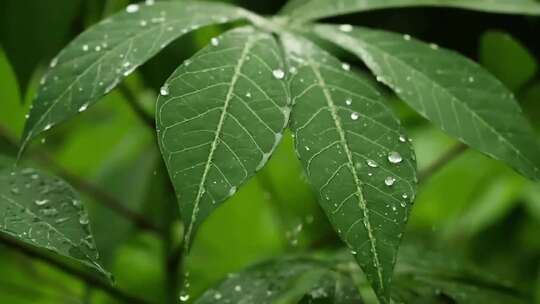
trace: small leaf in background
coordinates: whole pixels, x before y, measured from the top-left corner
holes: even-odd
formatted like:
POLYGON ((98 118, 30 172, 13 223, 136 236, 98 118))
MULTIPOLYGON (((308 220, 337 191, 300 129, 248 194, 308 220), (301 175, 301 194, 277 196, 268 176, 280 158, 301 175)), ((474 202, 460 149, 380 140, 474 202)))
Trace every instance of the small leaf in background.
POLYGON ((300 21, 319 19, 333 16, 365 11, 381 9, 424 6, 429 7, 446 7, 466 9, 485 12, 513 14, 540 15, 540 4, 532 0, 448 0, 444 1, 438 0, 293 0, 282 10, 294 20, 302 20, 300 21))
POLYGON ((538 64, 535 58, 520 42, 507 33, 496 31, 488 31, 482 35, 480 42, 479 53, 479 62, 490 72, 505 84, 511 90, 516 91, 529 81, 536 73, 538 69, 538 64))
POLYGON ((23 147, 40 133, 49 129, 54 125, 84 111, 103 96, 108 93, 124 78, 174 40, 187 33, 209 24, 230 22, 242 18, 246 13, 241 9, 219 3, 173 2, 149 2, 143 5, 131 4, 124 11, 109 18, 92 27, 74 40, 56 57, 49 64, 50 69, 42 79, 40 88, 28 118, 23 136, 23 147))
POLYGON ((284 42, 290 66, 291 76, 289 82, 294 105, 291 126, 295 139, 295 147, 310 182, 317 193, 321 205, 340 236, 353 252, 381 301, 388 303, 392 273, 401 237, 415 196, 416 168, 414 152, 396 117, 385 104, 385 98, 380 89, 372 81, 353 72, 348 64, 341 62, 313 44, 298 37, 286 36, 284 42))
POLYGON ((438 126, 445 132, 476 149, 496 159, 504 161, 523 175, 534 180, 540 180, 540 144, 530 124, 524 116, 513 94, 479 65, 456 53, 412 39, 409 35, 399 35, 394 33, 357 27, 344 27, 322 25, 316 27, 316 32, 324 38, 332 41, 360 57, 376 75, 378 80, 392 88, 398 96, 423 116, 438 126))
MULTIPOLYGON (((0 47, 0 79, 2 83, 0 93, 0 128, 17 136, 22 130, 24 123, 24 114, 26 110, 21 104, 21 94, 20 94, 17 81, 16 76, 6 55, 0 47)), ((0 147, 1 150, 4 147, 0 147)))
POLYGON ((218 286, 205 292, 194 304, 248 303, 267 304, 312 303, 357 304, 364 303, 352 279, 332 270, 331 266, 317 260, 308 258, 281 258, 283 259, 261 263, 236 274, 231 274, 218 286))
POLYGON ((3 0, 0 4, 0 43, 6 51, 8 57, 12 63, 20 85, 21 92, 25 92, 34 71, 41 62, 60 50, 71 31, 75 19, 80 12, 82 0, 47 0, 33 1, 3 0))
POLYGON ((522 292, 511 284, 485 271, 473 266, 470 262, 435 250, 425 248, 420 244, 409 244, 402 247, 396 268, 395 283, 393 298, 397 303, 418 303, 435 304, 444 303, 467 304, 487 303, 500 304, 524 304, 530 301, 522 292))
POLYGON ((203 220, 222 202, 235 193, 239 187, 264 166, 279 143, 288 120, 289 112, 284 66, 277 43, 271 35, 247 27, 213 38, 211 44, 182 65, 162 87, 157 105, 158 141, 180 203, 182 218, 186 227, 186 249, 190 244, 194 233, 203 220))
POLYGON ((6 168, 0 171, 0 231, 14 237, 19 240, 37 247, 46 249, 78 261, 96 270, 107 277, 111 276, 99 265, 99 256, 90 229, 89 218, 78 195, 73 188, 58 178, 48 176, 31 168, 19 169, 6 168))

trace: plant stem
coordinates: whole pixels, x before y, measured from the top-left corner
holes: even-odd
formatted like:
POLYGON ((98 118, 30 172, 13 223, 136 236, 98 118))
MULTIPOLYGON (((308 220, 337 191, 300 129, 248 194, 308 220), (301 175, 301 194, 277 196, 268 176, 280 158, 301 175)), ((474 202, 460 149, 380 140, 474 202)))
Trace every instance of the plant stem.
MULTIPOLYGON (((92 183, 72 173, 57 163, 45 153, 40 151, 33 150, 29 151, 31 157, 43 165, 51 170, 57 175, 65 180, 79 190, 94 198, 98 202, 110 209, 117 214, 133 223, 133 224, 142 229, 150 231, 160 235, 161 230, 155 225, 147 220, 142 216, 131 210, 111 195, 92 183)), ((19 148, 17 143, 1 125, 0 128, 0 137, 2 138, 15 149, 19 148)))
POLYGON ((425 169, 418 173, 420 183, 423 183, 430 178, 441 169, 450 162, 468 150, 468 146, 462 143, 458 143, 443 154, 425 169))
POLYGON ((30 258, 44 262, 60 270, 65 273, 76 277, 91 286, 100 290, 117 299, 125 303, 136 304, 147 304, 147 301, 125 293, 121 290, 116 288, 86 272, 69 265, 63 263, 32 248, 24 245, 17 241, 1 233, 0 234, 0 243, 12 248, 18 252, 30 258))
MULTIPOLYGON (((162 200, 165 204, 163 211, 163 221, 165 222, 163 234, 163 264, 165 276, 165 291, 167 304, 174 304, 178 303, 179 297, 182 290, 182 271, 184 259, 184 251, 183 242, 179 241, 175 229, 180 228, 176 226, 179 216, 179 212, 174 188, 167 174, 159 174, 163 181, 164 192, 164 196, 162 200)), ((166 168, 163 162, 161 172, 166 172, 166 168)))
POLYGON ((144 108, 142 108, 140 104, 136 95, 132 91, 129 87, 122 83, 118 87, 119 90, 125 98, 127 102, 131 107, 140 120, 151 129, 154 131, 156 127, 154 117, 150 116, 144 108))

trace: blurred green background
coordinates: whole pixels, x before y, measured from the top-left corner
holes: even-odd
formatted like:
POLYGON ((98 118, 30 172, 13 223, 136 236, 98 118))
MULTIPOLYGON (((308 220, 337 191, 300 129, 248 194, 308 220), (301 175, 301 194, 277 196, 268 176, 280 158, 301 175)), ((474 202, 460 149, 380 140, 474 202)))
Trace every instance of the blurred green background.
MULTIPOLYGON (((176 42, 127 79, 122 89, 115 90, 89 111, 48 133, 41 141, 37 141, 24 161, 68 179, 83 195, 85 203, 90 212, 94 235, 105 266, 114 274, 119 288, 155 303, 164 303, 165 289, 162 235, 137 227, 102 204, 83 183, 90 183, 126 208, 144 216, 159 228, 172 221, 172 238, 181 239, 181 225, 163 215, 174 214, 175 202, 157 148, 154 133, 131 108, 130 103, 134 97, 151 116, 158 88, 178 65, 226 28, 213 26, 203 29, 176 42)), ((540 303, 540 185, 529 182, 502 164, 473 151, 466 151, 422 183, 405 239, 420 239, 431 246, 447 248, 445 252, 471 259, 474 263, 536 295, 536 303, 540 303)), ((192 299, 230 273, 259 261, 289 253, 338 248, 340 244, 306 183, 292 148, 292 140, 288 135, 267 167, 208 219, 196 238, 193 249, 184 262, 184 288, 192 299)), ((330 22, 360 24, 402 32, 455 50, 478 61, 514 91, 536 129, 540 131, 540 78, 537 70, 540 57, 540 18, 484 14, 451 9, 414 8, 373 12, 330 19, 330 22)), ((0 0, 0 154, 15 154, 14 144, 20 136, 26 113, 47 62, 80 32, 105 17, 125 7, 129 0, 0 0)), ((0 303, 116 303, 112 298, 43 263, 31 260, 8 248, 0 247, 0 303)), ((397 100, 391 102, 415 142, 420 171, 428 168, 456 143, 397 100)), ((262 14, 274 14, 283 5, 283 0, 227 0, 262 14)), ((363 69, 359 62, 335 49, 340 56, 363 69)))

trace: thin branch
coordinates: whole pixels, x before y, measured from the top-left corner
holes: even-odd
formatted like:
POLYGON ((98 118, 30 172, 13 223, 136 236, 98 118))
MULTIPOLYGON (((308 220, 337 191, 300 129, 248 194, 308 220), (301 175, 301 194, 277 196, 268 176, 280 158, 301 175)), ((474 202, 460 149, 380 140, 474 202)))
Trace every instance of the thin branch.
POLYGON ((101 290, 113 297, 125 303, 144 304, 150 303, 147 301, 128 294, 121 290, 116 288, 93 276, 81 270, 69 265, 63 263, 32 248, 24 245, 15 240, 8 237, 0 233, 0 243, 5 245, 30 258, 44 262, 60 270, 65 273, 78 278, 93 287, 101 290))
POLYGON ((454 146, 447 151, 437 159, 425 169, 419 172, 419 180, 421 184, 430 178, 447 164, 464 153, 469 148, 465 144, 459 143, 454 146))
POLYGON ((137 96, 124 84, 120 84, 118 87, 119 90, 125 98, 127 102, 131 107, 140 120, 147 125, 150 129, 155 130, 156 126, 155 123, 155 119, 147 113, 145 109, 140 106, 137 96))
MULTIPOLYGON (((57 175, 65 180, 77 189, 94 198, 95 200, 124 218, 135 224, 139 228, 153 232, 160 236, 161 231, 159 227, 150 222, 143 217, 125 206, 124 204, 108 193, 104 191, 99 187, 72 173, 57 163, 45 153, 40 151, 33 150, 29 152, 32 158, 39 162, 51 170, 57 175)), ((18 144, 0 125, 0 136, 16 149, 18 149, 18 144)))

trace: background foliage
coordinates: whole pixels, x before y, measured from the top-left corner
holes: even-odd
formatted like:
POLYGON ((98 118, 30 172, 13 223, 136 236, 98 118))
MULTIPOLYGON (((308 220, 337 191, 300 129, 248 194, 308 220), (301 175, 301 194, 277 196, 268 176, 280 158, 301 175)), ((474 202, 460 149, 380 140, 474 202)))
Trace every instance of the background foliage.
MULTIPOLYGON (((161 245, 160 239, 165 237, 176 243, 181 236, 179 229, 164 232, 159 228, 166 226, 164 215, 177 205, 155 143, 155 133, 129 105, 134 101, 144 106, 138 110, 152 114, 159 88, 178 65, 226 27, 212 26, 180 39, 129 77, 123 86, 105 97, 105 101, 49 133, 29 150, 28 164, 63 177, 81 192, 91 220, 96 244, 106 268, 115 274, 118 288, 154 303, 162 303, 166 297, 166 265, 161 257, 169 250, 161 245), (123 214, 143 214, 144 218, 135 218, 136 225, 103 203, 120 204, 123 214)), ((422 184, 406 233, 407 241, 421 240, 431 248, 440 247, 458 257, 463 257, 516 285, 520 290, 535 295, 536 304, 540 301, 540 186, 524 179, 503 164, 469 150, 450 162, 422 184)), ((315 199, 301 172, 301 165, 294 155, 291 136, 287 135, 268 165, 203 224, 184 263, 184 288, 191 300, 232 272, 239 271, 254 263, 287 253, 301 253, 314 250, 327 251, 341 246, 315 199)), ((540 19, 520 16, 492 15, 448 9, 412 9, 380 11, 331 19, 332 22, 368 25, 408 34, 457 51, 479 62, 514 91, 536 129, 540 130, 540 79, 538 75, 540 19)), ((31 1, 5 0, 0 3, 0 153, 14 156, 29 104, 47 64, 62 47, 84 29, 127 5, 127 0, 65 1, 31 1)), ((7 247, 0 247, 0 303, 115 303, 114 299, 45 263, 28 258, 7 247)), ((392 103, 413 139, 420 171, 427 169, 456 143, 401 103, 392 103)), ((231 0, 231 2, 263 14, 276 12, 282 5, 279 1, 231 0)), ((359 63, 350 57, 351 64, 359 63)))

